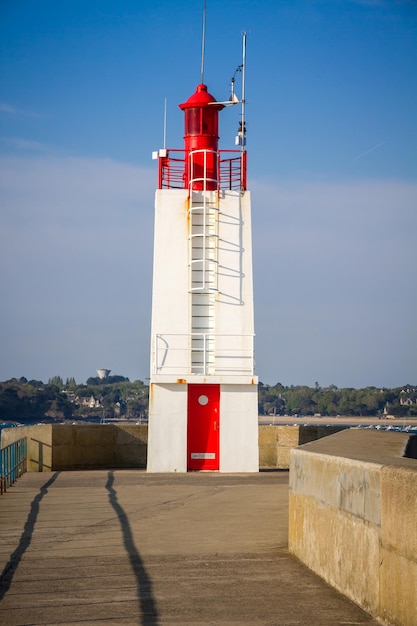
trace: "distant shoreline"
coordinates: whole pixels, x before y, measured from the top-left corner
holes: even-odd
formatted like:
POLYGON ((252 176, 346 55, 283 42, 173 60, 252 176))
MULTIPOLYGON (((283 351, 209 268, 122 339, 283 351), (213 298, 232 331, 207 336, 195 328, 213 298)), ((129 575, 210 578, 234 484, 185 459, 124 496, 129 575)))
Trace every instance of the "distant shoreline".
POLYGON ((366 416, 309 416, 303 416, 296 418, 292 416, 270 415, 261 415, 258 420, 260 425, 301 425, 305 424, 313 426, 339 425, 344 426, 356 426, 360 425, 365 426, 406 426, 417 426, 417 417, 405 417, 393 418, 366 416))
MULTIPOLYGON (((300 425, 323 426, 329 425, 352 426, 397 426, 417 426, 417 417, 402 417, 394 418, 367 416, 300 416, 300 417, 276 415, 258 415, 258 421, 259 425, 300 425)), ((19 422, 16 420, 0 420, 0 427, 29 426, 40 424, 82 424, 101 423, 98 418, 93 419, 83 418, 59 421, 47 420, 49 421, 35 420, 30 420, 19 422)), ((105 423, 114 423, 135 424, 139 422, 137 418, 125 420, 108 418, 105 423)))

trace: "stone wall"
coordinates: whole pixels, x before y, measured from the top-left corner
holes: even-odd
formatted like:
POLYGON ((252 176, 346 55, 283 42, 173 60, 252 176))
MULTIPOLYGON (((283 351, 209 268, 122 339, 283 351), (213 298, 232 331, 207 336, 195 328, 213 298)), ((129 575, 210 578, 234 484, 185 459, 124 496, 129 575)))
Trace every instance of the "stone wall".
POLYGON ((111 424, 83 424, 79 425, 61 424, 53 425, 41 425, 6 429, 2 430, 2 445, 4 446, 18 438, 26 436, 28 441, 28 471, 54 471, 112 467, 125 468, 145 468, 147 452, 147 425, 111 424))
MULTIPOLYGON (((148 430, 146 425, 114 424, 109 425, 89 424, 55 424, 3 429, 2 445, 6 445, 19 437, 28 436, 28 471, 43 471, 109 467, 119 467, 146 468, 148 430)), ((289 469, 290 449, 339 431, 343 427, 285 426, 259 426, 259 468, 264 469, 289 469)))
POLYGON ((27 446, 28 462, 27 467, 28 471, 50 471, 53 469, 52 465, 52 439, 53 425, 43 425, 15 427, 2 429, 1 434, 1 445, 3 447, 23 437, 27 437, 27 446))
POLYGON ((289 530, 289 550, 329 583, 380 620, 396 626, 415 626, 417 611, 417 460, 403 456, 411 438, 408 434, 368 430, 350 429, 292 450, 290 463, 289 530))
POLYGON ((308 426, 259 426, 259 468, 289 469, 290 460, 290 450, 303 444, 322 438, 340 431, 344 427, 308 426))

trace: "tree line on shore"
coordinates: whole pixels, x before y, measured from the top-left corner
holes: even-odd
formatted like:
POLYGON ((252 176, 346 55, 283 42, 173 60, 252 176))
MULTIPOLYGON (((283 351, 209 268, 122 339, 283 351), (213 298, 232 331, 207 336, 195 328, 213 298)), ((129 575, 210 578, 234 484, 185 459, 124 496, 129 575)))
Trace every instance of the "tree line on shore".
POLYGON ((24 376, 18 379, 14 378, 4 382, 0 382, 0 420, 20 422, 37 421, 62 421, 78 419, 85 419, 117 417, 125 417, 131 419, 143 418, 147 415, 148 405, 148 386, 139 380, 132 382, 126 377, 116 375, 101 379, 97 377, 90 377, 85 384, 77 384, 74 378, 69 378, 64 382, 60 376, 51 377, 46 384, 38 380, 27 380, 24 376))
POLYGON ((259 383, 259 414, 293 415, 312 415, 319 414, 325 416, 343 415, 348 416, 374 416, 391 415, 395 417, 417 417, 417 387, 408 384, 400 387, 390 389, 386 388, 368 387, 359 389, 351 388, 339 388, 334 385, 322 388, 317 382, 313 388, 306 386, 284 386, 279 383, 273 386, 265 385, 259 383))
MULTIPOLYGON (((88 378, 85 384, 77 384, 74 378, 69 378, 64 382, 60 376, 51 377, 46 384, 38 380, 28 380, 24 377, 11 379, 0 383, 0 420, 8 422, 59 421, 82 419, 121 417, 128 419, 146 418, 148 411, 149 387, 139 380, 131 382, 127 377, 116 375, 101 379, 97 377, 88 378)), ((260 415, 317 415, 376 416, 391 415, 395 417, 417 417, 417 387, 408 384, 394 389, 370 387, 360 389, 350 388, 339 388, 334 385, 322 387, 316 382, 314 387, 298 386, 270 385, 259 383, 258 406, 260 415)))

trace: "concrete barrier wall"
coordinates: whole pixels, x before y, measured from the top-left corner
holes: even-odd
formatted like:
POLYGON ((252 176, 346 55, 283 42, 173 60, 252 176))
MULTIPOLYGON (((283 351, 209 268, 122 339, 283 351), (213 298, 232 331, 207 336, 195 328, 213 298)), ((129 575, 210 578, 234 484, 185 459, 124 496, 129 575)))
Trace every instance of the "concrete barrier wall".
POLYGON ((332 585, 380 620, 396 626, 416 626, 417 616, 417 460, 402 457, 410 437, 405 433, 382 432, 367 430, 350 429, 292 450, 290 462, 289 529, 289 550, 303 562, 332 585))
POLYGON ((27 426, 12 428, 6 428, 1 430, 1 445, 3 447, 23 437, 27 437, 28 471, 50 471, 53 469, 52 464, 52 425, 40 425, 36 426, 27 426))
POLYGON ((327 436, 343 430, 343 427, 309 426, 260 426, 258 439, 259 443, 259 468, 289 469, 290 460, 290 450, 301 445, 327 436))
POLYGON ((83 424, 79 425, 61 424, 55 424, 3 429, 2 434, 2 445, 4 446, 21 437, 26 436, 28 441, 28 471, 56 471, 108 467, 129 468, 145 468, 147 456, 147 425, 111 424, 102 425, 96 424, 83 424))
MULTIPOLYGON (((147 456, 147 440, 148 430, 146 425, 114 424, 109 425, 89 424, 53 424, 4 429, 2 433, 2 445, 6 445, 18 438, 27 436, 28 440, 29 471, 44 471, 107 467, 132 467, 145 468, 147 456)), ((342 427, 286 426, 259 426, 259 467, 267 469, 289 469, 290 449, 315 440, 340 431, 342 427)))

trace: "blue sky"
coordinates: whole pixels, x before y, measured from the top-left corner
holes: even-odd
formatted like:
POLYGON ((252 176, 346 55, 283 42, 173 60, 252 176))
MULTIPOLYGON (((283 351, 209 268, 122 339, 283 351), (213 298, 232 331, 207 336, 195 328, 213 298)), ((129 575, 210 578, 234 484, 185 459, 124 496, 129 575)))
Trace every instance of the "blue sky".
MULTIPOLYGON (((417 381, 417 2, 402 0, 295 0, 291 1, 207 0, 205 82, 218 100, 228 99, 230 80, 241 61, 241 31, 248 32, 246 100, 249 186, 252 192, 257 371, 263 383, 353 386, 396 386, 417 381)), ((200 80, 203 0, 132 0, 0 0, 0 156, 1 166, 0 207, 0 380, 23 376, 45 380, 56 374, 83 382, 100 366, 134 379, 146 379, 149 373, 153 216, 153 199, 158 176, 150 152, 162 146, 164 98, 167 102, 167 146, 182 149, 183 115, 177 105, 193 93, 200 80)), ((237 107, 224 110, 220 118, 221 148, 233 148, 239 113, 237 107)))

